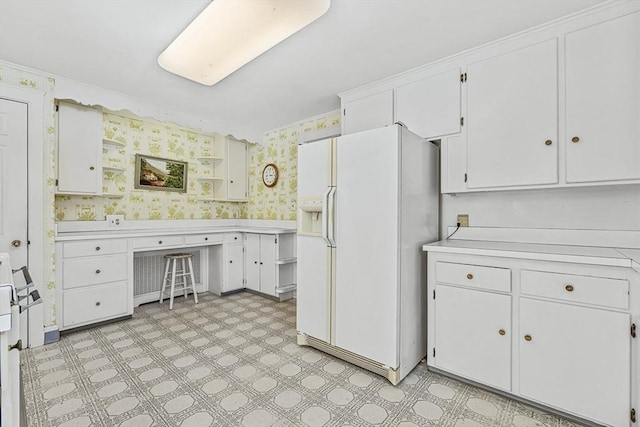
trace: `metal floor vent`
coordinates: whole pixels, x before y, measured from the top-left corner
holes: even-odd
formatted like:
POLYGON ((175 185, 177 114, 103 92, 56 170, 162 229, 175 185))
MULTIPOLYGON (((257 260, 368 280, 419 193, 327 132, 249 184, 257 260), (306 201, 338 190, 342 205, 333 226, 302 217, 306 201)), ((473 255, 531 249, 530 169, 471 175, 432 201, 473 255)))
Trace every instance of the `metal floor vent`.
MULTIPOLYGON (((144 252, 135 254, 133 263, 134 277, 134 296, 142 295, 160 291, 164 274, 165 260, 164 255, 179 252, 175 250, 144 252)), ((200 270, 200 250, 190 251, 180 250, 179 253, 189 253, 193 254, 192 260, 196 284, 201 283, 200 270)))

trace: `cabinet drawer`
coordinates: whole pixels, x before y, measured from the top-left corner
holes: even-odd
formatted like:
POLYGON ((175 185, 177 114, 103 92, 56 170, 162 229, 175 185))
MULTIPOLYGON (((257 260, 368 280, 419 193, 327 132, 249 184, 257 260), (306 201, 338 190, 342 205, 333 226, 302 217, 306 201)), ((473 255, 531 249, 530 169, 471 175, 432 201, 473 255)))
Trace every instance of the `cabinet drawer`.
POLYGON ((119 253, 127 253, 127 240, 114 239, 112 240, 99 240, 93 241, 71 242, 63 244, 63 257, 66 258, 101 255, 119 253))
POLYGON ((243 242, 242 233, 228 233, 226 234, 225 235, 225 243, 243 242))
POLYGON ((503 268, 451 263, 444 262, 436 262, 436 281, 439 282, 465 286, 482 289, 510 292, 511 288, 511 273, 509 268, 503 268))
POLYGON ((185 244, 189 245, 196 244, 200 244, 207 245, 211 244, 222 243, 224 239, 224 234, 215 233, 213 234, 209 234, 191 235, 185 236, 185 244))
POLYGON ((65 328, 89 322, 96 322, 119 316, 123 316, 128 314, 127 284, 125 282, 65 291, 63 294, 63 322, 65 328))
POLYGON ((183 242, 183 236, 158 236, 156 237, 151 237, 139 238, 133 239, 132 243, 133 249, 150 248, 156 248, 171 247, 182 246, 183 242))
POLYGON ((97 257, 91 257, 65 260, 63 263, 63 289, 70 289, 90 285, 126 280, 127 276, 127 254, 119 254, 97 257))
POLYGON ((524 270, 521 273, 521 293, 525 294, 598 305, 625 309, 629 308, 629 284, 626 280, 545 272, 524 270))

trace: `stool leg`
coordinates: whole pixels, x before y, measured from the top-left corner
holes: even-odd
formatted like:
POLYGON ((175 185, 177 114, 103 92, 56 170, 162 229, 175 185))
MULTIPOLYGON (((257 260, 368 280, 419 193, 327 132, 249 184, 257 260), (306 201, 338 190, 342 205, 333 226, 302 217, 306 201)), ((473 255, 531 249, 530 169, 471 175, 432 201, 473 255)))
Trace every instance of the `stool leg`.
POLYGON ((182 276, 183 295, 186 302, 187 296, 187 280, 185 274, 187 274, 185 259, 183 257, 181 260, 182 273, 181 271, 182 276))
POLYGON ((169 305, 170 310, 173 309, 174 297, 175 288, 176 270, 177 260, 173 259, 172 262, 172 272, 171 279, 170 300, 170 307, 169 305))
POLYGON ((159 302, 162 303, 163 301, 163 295, 165 291, 169 270, 171 260, 167 257, 165 264, 165 268, 163 280, 160 295, 159 302))
POLYGON ((192 259, 190 258, 188 259, 189 269, 189 276, 191 280, 191 285, 195 302, 197 305, 198 301, 198 298, 197 293, 195 289, 195 282, 193 270, 192 259))

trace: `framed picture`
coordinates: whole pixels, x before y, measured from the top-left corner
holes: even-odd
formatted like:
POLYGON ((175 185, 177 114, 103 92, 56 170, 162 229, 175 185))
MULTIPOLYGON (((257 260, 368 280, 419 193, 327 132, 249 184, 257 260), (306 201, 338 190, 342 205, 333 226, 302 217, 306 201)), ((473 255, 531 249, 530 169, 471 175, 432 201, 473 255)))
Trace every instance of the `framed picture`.
POLYGON ((140 154, 136 154, 135 165, 135 189, 141 189, 160 190, 165 191, 186 192, 187 186, 187 178, 188 162, 159 158, 140 154))

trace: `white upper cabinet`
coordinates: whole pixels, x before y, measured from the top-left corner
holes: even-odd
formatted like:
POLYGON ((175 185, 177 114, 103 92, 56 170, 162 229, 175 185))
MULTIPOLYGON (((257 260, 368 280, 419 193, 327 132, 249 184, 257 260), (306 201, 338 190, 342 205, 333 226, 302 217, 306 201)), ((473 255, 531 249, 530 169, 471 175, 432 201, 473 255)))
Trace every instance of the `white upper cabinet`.
POLYGON ((460 133, 461 103, 460 91, 461 83, 461 75, 459 67, 449 71, 409 83, 396 88, 395 98, 396 108, 396 121, 402 122, 413 132, 422 137, 431 139, 441 136, 460 133))
POLYGON ((640 13, 634 13, 569 33, 566 37, 566 128, 565 141, 567 153, 567 182, 572 183, 640 179, 640 13))
POLYGON ((57 162, 58 192, 63 193, 100 194, 102 186, 102 112, 97 109, 75 104, 60 102, 58 106, 58 143, 57 162))
POLYGON ((467 70, 467 112, 465 120, 467 138, 468 188, 486 188, 548 184, 558 183, 557 139, 558 129, 558 114, 557 39, 553 39, 468 65, 467 70))
POLYGON ((227 139, 227 160, 228 187, 227 200, 247 200, 248 196, 247 183, 247 145, 243 142, 227 139))
POLYGON ((342 133, 343 135, 386 126, 393 124, 393 90, 388 90, 377 93, 360 98, 350 100, 343 102, 342 133))

